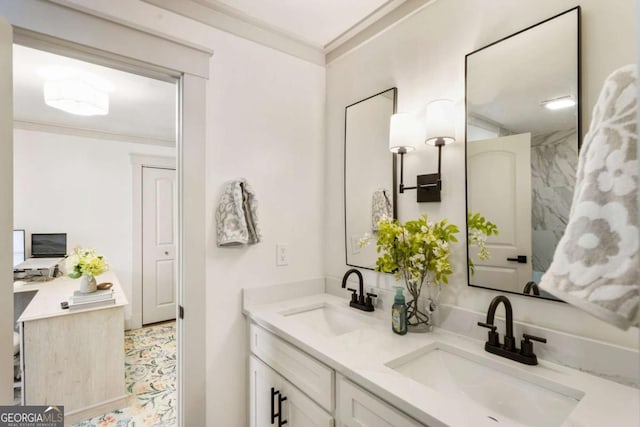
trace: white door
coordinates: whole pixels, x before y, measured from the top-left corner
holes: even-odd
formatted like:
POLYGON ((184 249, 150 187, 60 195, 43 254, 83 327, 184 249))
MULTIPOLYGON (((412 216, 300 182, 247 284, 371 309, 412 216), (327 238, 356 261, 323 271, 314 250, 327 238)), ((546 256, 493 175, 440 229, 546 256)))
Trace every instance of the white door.
POLYGON ((333 418, 318 405, 268 366, 252 355, 250 359, 249 373, 250 377, 250 427, 272 427, 276 426, 299 427, 333 427, 333 418))
POLYGON ((0 14, 0 112, 0 176, 0 281, 3 285, 0 289, 0 367, 0 404, 7 405, 13 403, 13 371, 11 367, 13 363, 13 329, 13 306, 12 287, 6 285, 13 281, 12 272, 13 257, 11 231, 13 227, 13 203, 11 195, 13 190, 13 115, 12 100, 13 96, 12 77, 12 28, 0 14))
POLYGON ((479 261, 476 248, 470 248, 470 254, 475 266, 475 274, 470 277, 471 284, 521 293, 526 283, 532 279, 531 194, 531 135, 527 133, 486 140, 469 142, 467 147, 469 210, 483 214, 486 218, 497 225, 499 234, 488 238, 487 245, 491 257, 485 261, 479 261))
POLYGON ((143 167, 142 172, 142 304, 142 323, 147 324, 176 319, 176 276, 177 272, 175 256, 176 252, 176 183, 175 170, 158 168, 143 167))

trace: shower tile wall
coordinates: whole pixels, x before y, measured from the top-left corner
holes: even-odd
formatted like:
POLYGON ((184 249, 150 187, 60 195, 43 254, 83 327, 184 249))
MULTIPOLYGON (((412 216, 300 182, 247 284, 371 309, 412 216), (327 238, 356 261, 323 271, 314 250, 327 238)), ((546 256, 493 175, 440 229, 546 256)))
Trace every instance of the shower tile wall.
POLYGON ((564 232, 568 219, 575 184, 578 155, 578 146, 577 133, 575 129, 564 131, 557 131, 549 134, 537 135, 532 138, 532 150, 531 154, 532 170, 532 236, 534 280, 539 282, 539 274, 547 270, 551 263, 557 244, 564 232))

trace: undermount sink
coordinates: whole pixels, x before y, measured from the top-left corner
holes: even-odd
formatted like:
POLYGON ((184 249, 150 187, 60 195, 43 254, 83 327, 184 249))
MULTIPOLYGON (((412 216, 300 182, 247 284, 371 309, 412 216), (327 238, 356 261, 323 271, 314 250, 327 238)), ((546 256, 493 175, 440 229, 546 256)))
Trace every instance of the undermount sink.
POLYGON ((287 311, 280 314, 296 322, 296 324, 301 324, 310 329, 315 333, 332 337, 342 335, 360 329, 366 328, 368 325, 367 320, 362 318, 362 315, 355 313, 350 313, 346 307, 344 309, 325 304, 320 306, 309 307, 287 311))
MULTIPOLYGON (((528 426, 560 426, 584 395, 584 393, 523 370, 514 368, 442 343, 434 343, 388 363, 386 366, 415 381, 457 399, 462 403, 462 398, 475 403, 486 410, 486 416, 498 423, 512 421, 528 426)), ((532 369, 547 369, 542 366, 532 369)))

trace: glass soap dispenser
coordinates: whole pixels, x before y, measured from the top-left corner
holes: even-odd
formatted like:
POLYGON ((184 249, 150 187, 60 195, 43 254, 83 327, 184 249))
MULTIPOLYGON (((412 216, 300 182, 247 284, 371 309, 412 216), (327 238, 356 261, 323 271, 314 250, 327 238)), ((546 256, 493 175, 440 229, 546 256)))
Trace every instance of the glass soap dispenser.
POLYGON ((394 299, 394 303, 392 306, 392 330, 399 335, 403 335, 407 333, 407 307, 405 302, 405 298, 403 294, 403 287, 396 287, 396 293, 394 299))

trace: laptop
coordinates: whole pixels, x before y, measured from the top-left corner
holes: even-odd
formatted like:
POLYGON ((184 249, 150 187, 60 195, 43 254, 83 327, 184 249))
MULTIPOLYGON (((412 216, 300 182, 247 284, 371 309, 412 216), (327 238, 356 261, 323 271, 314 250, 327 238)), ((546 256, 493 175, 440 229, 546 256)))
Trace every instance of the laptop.
POLYGON ((28 259, 14 267, 14 272, 18 271, 33 270, 47 270, 53 273, 57 265, 66 257, 67 247, 67 237, 66 233, 33 233, 31 236, 31 258, 28 259))
POLYGON ((67 233, 31 233, 31 258, 58 258, 66 256, 67 248, 67 233))

